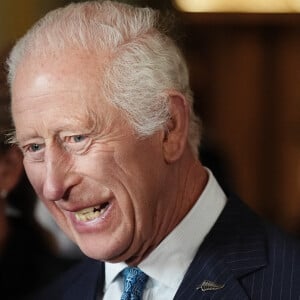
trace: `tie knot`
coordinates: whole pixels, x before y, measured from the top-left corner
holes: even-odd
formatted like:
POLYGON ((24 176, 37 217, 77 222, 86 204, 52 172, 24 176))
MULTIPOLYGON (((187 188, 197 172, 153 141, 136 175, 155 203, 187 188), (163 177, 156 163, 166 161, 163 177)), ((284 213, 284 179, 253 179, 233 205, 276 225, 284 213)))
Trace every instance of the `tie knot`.
POLYGON ((136 267, 128 267, 123 270, 122 274, 124 278, 124 289, 123 294, 121 300, 129 299, 132 300, 136 300, 141 299, 144 288, 148 278, 149 277, 138 268, 136 267))

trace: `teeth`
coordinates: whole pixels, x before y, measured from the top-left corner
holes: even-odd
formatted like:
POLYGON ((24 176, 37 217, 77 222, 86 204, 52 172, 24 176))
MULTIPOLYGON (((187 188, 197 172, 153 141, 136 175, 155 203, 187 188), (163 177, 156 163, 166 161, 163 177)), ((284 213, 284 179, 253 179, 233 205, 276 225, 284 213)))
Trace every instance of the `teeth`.
POLYGON ((83 209, 77 212, 75 212, 75 216, 78 221, 90 221, 97 218, 102 214, 105 212, 107 206, 101 207, 102 206, 99 206, 95 207, 91 207, 83 209))
POLYGON ((75 213, 78 214, 76 213, 80 214, 84 214, 88 213, 93 212, 96 210, 100 210, 100 206, 96 206, 98 207, 93 207, 85 208, 75 213))
POLYGON ((94 212, 96 213, 92 212, 86 213, 85 214, 75 213, 76 219, 79 221, 89 221, 95 219, 100 216, 100 212, 98 211, 94 212))

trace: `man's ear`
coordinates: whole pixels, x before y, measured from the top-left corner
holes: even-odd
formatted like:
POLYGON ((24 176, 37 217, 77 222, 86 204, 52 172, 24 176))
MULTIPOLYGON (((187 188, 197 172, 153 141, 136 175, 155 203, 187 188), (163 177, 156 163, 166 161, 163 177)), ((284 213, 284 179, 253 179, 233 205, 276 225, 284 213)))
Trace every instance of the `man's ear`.
POLYGON ((170 118, 166 125, 164 133, 163 142, 163 152, 166 163, 171 163, 179 159, 184 151, 187 144, 189 123, 189 109, 185 97, 181 94, 177 92, 169 92, 169 106, 170 118))

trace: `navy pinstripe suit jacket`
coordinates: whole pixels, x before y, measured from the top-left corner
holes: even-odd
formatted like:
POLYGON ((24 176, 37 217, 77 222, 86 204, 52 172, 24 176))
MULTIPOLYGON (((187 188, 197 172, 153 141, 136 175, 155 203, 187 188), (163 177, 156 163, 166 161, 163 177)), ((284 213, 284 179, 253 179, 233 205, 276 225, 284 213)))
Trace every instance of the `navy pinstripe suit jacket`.
MULTIPOLYGON (((300 242, 290 237, 263 221, 253 213, 239 200, 231 197, 217 222, 200 247, 175 296, 174 300, 216 299, 237 300, 251 299, 260 300, 300 300, 300 242), (219 288, 215 289, 211 286, 206 290, 201 288, 201 284, 205 281, 214 282, 219 288)), ((39 300, 95 300, 102 289, 104 280, 104 264, 89 259, 68 272, 57 282, 35 298, 39 300)))

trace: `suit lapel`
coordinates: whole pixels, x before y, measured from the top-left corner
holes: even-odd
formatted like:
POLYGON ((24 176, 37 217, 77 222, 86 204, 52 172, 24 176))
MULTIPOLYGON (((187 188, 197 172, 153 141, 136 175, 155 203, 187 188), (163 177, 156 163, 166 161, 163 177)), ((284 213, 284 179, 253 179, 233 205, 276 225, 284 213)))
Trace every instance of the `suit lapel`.
POLYGON ((217 222, 200 247, 177 292, 174 299, 178 300, 183 299, 235 299, 244 300, 249 299, 246 292, 241 285, 238 279, 266 265, 266 257, 264 232, 258 218, 240 201, 234 198, 230 198, 217 222))

